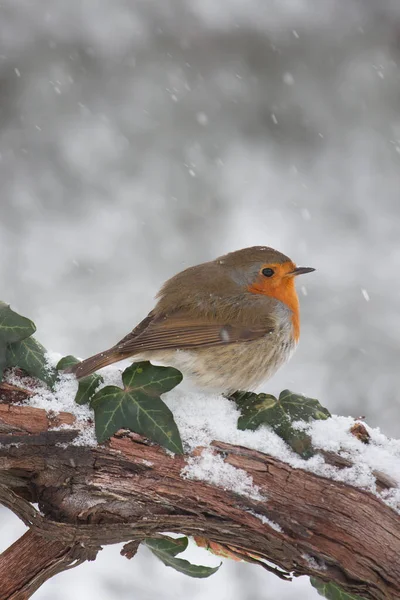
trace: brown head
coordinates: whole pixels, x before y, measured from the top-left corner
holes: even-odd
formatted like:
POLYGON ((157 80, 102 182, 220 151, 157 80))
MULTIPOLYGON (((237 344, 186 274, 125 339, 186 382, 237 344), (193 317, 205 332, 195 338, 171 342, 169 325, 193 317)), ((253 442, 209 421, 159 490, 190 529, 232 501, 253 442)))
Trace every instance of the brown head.
POLYGON ((310 267, 299 267, 287 256, 269 247, 260 247, 256 246, 233 252, 219 258, 215 262, 225 265, 239 284, 246 287, 247 291, 253 294, 261 294, 279 300, 289 307, 293 314, 294 335, 297 342, 300 327, 299 318, 299 302, 295 286, 295 277, 316 270, 310 267))
POLYGON ((156 307, 156 313, 164 313, 183 307, 194 313, 198 313, 199 307, 216 307, 223 311, 227 307, 230 299, 243 296, 243 302, 249 297, 249 293, 266 296, 283 302, 293 313, 294 336, 298 339, 299 331, 299 303, 294 283, 297 275, 314 271, 315 269, 307 267, 296 267, 295 263, 287 256, 269 247, 256 246, 232 252, 209 262, 191 267, 179 273, 166 282, 158 295, 159 301, 156 307))

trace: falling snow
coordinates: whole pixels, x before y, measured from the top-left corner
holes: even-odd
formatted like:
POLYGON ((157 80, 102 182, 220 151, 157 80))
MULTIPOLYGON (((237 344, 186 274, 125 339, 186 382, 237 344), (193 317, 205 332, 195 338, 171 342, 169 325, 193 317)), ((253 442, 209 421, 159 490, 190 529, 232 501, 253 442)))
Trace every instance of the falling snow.
POLYGON ((367 302, 369 302, 370 298, 370 297, 366 289, 361 288, 361 291, 362 295, 367 302))
POLYGON ((286 85, 293 85, 294 83, 294 78, 292 74, 288 72, 287 72, 283 74, 283 80, 286 85))
POLYGON ((199 124, 205 126, 208 124, 209 120, 207 116, 204 112, 198 112, 196 116, 196 119, 199 124))

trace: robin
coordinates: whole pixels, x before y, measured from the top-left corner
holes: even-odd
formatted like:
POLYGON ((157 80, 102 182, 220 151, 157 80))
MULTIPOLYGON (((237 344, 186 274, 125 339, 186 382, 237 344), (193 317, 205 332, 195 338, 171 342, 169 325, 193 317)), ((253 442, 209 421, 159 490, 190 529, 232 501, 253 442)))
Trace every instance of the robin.
POLYGON ((157 296, 158 300, 155 307, 137 327, 114 346, 89 358, 69 369, 78 378, 82 378, 105 366, 130 357, 135 361, 152 360, 178 369, 198 387, 208 391, 230 393, 237 390, 253 390, 270 377, 290 358, 298 342, 300 331, 299 302, 295 287, 295 277, 316 270, 308 267, 298 267, 285 255, 271 248, 255 246, 229 253, 212 261, 191 267, 175 275, 164 284, 157 296))

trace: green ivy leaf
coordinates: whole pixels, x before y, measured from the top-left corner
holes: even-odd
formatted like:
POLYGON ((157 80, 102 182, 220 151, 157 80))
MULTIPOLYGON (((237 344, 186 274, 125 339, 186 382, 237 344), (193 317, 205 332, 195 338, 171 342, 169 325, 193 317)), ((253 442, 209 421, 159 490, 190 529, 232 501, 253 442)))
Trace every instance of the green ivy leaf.
POLYGON ((182 454, 183 450, 181 439, 171 412, 159 396, 175 387, 182 379, 182 374, 177 370, 170 367, 153 366, 148 362, 133 363, 122 374, 124 389, 114 386, 107 386, 99 391, 92 397, 91 405, 95 413, 95 426, 97 441, 102 442, 109 438, 120 428, 127 428, 148 438, 175 453, 182 454))
POLYGON ((310 580, 311 585, 318 591, 319 595, 323 596, 328 600, 364 600, 363 598, 357 595, 351 594, 347 592, 341 588, 335 583, 331 582, 327 583, 317 578, 311 577, 310 580))
MULTIPOLYGON (((90 402, 100 384, 103 382, 103 377, 97 374, 92 374, 80 380, 77 393, 75 397, 75 402, 80 405, 86 404, 90 402)), ((58 363, 56 367, 58 371, 63 370, 80 362, 78 359, 71 355, 62 358, 58 363)))
POLYGON ((53 387, 57 377, 57 371, 48 365, 46 359, 46 349, 33 337, 29 337, 21 341, 8 345, 8 348, 6 357, 7 367, 18 367, 22 369, 27 373, 45 382, 49 387, 53 387))
POLYGON ((188 538, 185 536, 178 538, 172 538, 168 536, 164 536, 163 538, 146 538, 144 541, 145 545, 153 551, 157 551, 160 553, 164 553, 170 556, 174 557, 178 554, 182 553, 187 549, 188 545, 188 538))
POLYGON ((279 406, 277 398, 272 395, 263 393, 257 394, 250 392, 235 392, 232 396, 241 412, 241 415, 238 420, 238 429, 242 430, 249 429, 255 431, 260 425, 267 424, 271 425, 281 422, 287 423, 287 416, 279 406))
POLYGON ((298 420, 308 421, 320 419, 327 419, 330 415, 329 411, 323 407, 317 400, 309 398, 285 390, 280 393, 279 399, 271 395, 262 393, 256 394, 249 392, 237 392, 231 396, 235 401, 240 410, 241 414, 238 420, 238 430, 249 429, 254 430, 263 424, 269 425, 293 450, 304 458, 309 458, 313 453, 310 438, 305 432, 294 428, 291 423, 298 420))
POLYGON ((208 577, 217 571, 221 565, 214 567, 209 567, 198 565, 194 565, 184 559, 176 558, 176 555, 184 551, 187 547, 188 543, 188 539, 185 537, 175 539, 165 536, 163 539, 157 539, 147 538, 144 543, 152 552, 156 556, 167 566, 169 566, 186 575, 197 578, 204 578, 208 577))
POLYGON ((36 330, 35 324, 29 319, 20 315, 12 310, 9 305, 0 301, 0 339, 8 343, 14 343, 26 338, 33 334, 36 330))
POLYGON ((67 356, 61 358, 58 363, 57 362, 56 368, 58 371, 62 371, 69 367, 74 365, 80 362, 77 358, 71 355, 67 355, 67 356))
POLYGON ((314 420, 325 420, 332 416, 326 408, 322 406, 318 400, 306 397, 302 395, 294 393, 289 390, 283 390, 279 396, 279 401, 282 406, 289 416, 292 422, 300 420, 306 421, 308 422, 314 420))
POLYGON ((20 315, 12 310, 9 305, 0 301, 0 381, 2 380, 4 368, 7 366, 7 348, 8 344, 16 343, 32 335, 36 330, 36 326, 31 320, 20 315))

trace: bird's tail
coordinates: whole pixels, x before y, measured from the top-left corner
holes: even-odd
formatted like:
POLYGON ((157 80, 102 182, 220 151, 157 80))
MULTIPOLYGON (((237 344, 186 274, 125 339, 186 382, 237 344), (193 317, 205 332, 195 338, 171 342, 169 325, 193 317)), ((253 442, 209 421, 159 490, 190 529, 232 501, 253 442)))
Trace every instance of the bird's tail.
POLYGON ((64 373, 71 373, 75 375, 77 379, 81 379, 90 375, 101 368, 122 360, 132 353, 126 354, 122 353, 114 347, 88 358, 81 362, 65 369, 64 373))

